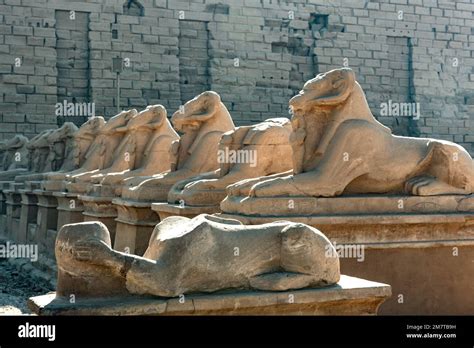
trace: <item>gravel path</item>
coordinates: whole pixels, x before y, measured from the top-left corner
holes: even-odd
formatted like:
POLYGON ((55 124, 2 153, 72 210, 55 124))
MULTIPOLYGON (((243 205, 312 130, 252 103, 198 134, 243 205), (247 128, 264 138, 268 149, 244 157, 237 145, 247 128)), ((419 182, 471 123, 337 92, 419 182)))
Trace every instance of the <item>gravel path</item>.
POLYGON ((44 294, 51 291, 49 283, 41 279, 32 279, 27 273, 19 271, 15 266, 8 262, 8 260, 0 258, 0 315, 9 315, 32 314, 27 307, 27 299, 32 296, 44 294))

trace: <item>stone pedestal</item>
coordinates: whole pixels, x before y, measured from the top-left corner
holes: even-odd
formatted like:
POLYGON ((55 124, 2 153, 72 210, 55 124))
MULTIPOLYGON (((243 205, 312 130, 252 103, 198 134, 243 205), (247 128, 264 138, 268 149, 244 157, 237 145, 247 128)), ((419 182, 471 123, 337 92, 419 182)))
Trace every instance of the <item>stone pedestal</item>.
POLYGON ((58 216, 58 209, 57 211, 58 203, 57 198, 53 196, 53 192, 49 191, 39 190, 34 190, 33 193, 37 196, 38 202, 37 222, 38 228, 37 226, 38 243, 40 252, 47 254, 48 257, 54 257, 54 248, 52 249, 46 247, 47 243, 47 238, 48 230, 56 230, 57 226, 58 216))
POLYGON ((2 191, 6 197, 6 217, 7 215, 6 224, 6 234, 7 238, 15 242, 19 241, 18 240, 18 235, 19 227, 21 212, 21 194, 17 190, 23 186, 23 184, 11 183, 10 185, 10 189, 2 191))
POLYGON ((280 292, 253 291, 243 292, 218 292, 211 294, 195 294, 185 295, 184 302, 176 298, 115 297, 100 299, 89 299, 77 298, 75 304, 71 304, 68 299, 56 298, 54 293, 30 298, 28 302, 29 308, 38 315, 376 315, 381 303, 391 296, 391 290, 389 285, 374 282, 347 276, 342 276, 338 284, 324 288, 308 289, 280 292))
POLYGON ((112 202, 115 206, 117 210, 115 241, 114 244, 114 249, 120 251, 126 251, 138 255, 143 255, 148 246, 149 240, 154 228, 160 221, 159 216, 151 208, 151 203, 145 202, 137 202, 125 200, 116 197, 112 202))
MULTIPOLYGON (((280 220, 287 220, 305 223, 321 230, 345 255, 340 256, 341 272, 352 276, 363 277, 392 285, 394 296, 381 306, 380 314, 432 315, 455 315, 470 314, 474 312, 474 300, 471 295, 474 291, 474 284, 472 277, 474 270, 474 196, 446 195, 429 197, 411 196, 370 196, 323 198, 309 198, 295 197, 290 199, 281 197, 267 198, 254 198, 240 201, 240 210, 250 214, 224 213, 222 217, 235 218, 246 224, 260 224, 280 220), (357 247, 364 252, 363 260, 355 254, 357 247), (273 214, 269 214, 273 206, 273 214)), ((227 202, 220 205, 224 211, 237 211, 237 202, 227 202)))
POLYGON ((21 175, 23 175, 29 173, 29 172, 27 169, 23 168, 16 168, 18 169, 13 169, 6 171, 4 171, 0 172, 0 180, 3 181, 14 181, 15 177, 21 175))
POLYGON ((58 204, 57 211, 58 209, 58 215, 56 231, 59 231, 63 225, 72 223, 83 222, 84 220, 83 214, 84 208, 82 201, 78 198, 78 194, 65 192, 54 192, 53 196, 57 198, 58 204))
POLYGON ((116 207, 112 203, 113 197, 101 197, 81 195, 77 197, 81 200, 84 207, 83 216, 84 214, 84 221, 99 221, 105 224, 109 231, 111 236, 111 240, 114 241, 115 237, 116 225, 117 211, 116 207))
POLYGON ((6 201, 6 197, 2 190, 1 192, 0 190, 0 236, 5 236, 6 232, 7 217, 6 214, 7 208, 6 201))
POLYGON ((163 203, 152 203, 151 208, 154 211, 159 215, 160 221, 170 216, 182 216, 192 218, 198 215, 203 214, 212 214, 221 212, 219 206, 189 206, 177 204, 163 203))
POLYGON ((4 237, 4 238, 8 238, 8 230, 7 226, 8 222, 7 211, 7 197, 4 191, 10 189, 10 185, 13 181, 0 181, 0 235, 4 237))
POLYGON ((67 182, 62 179, 54 180, 48 180, 50 179, 42 181, 42 186, 41 188, 46 191, 56 192, 60 192, 64 190, 67 182))
POLYGON ((33 236, 28 235, 29 228, 29 224, 36 223, 38 211, 38 205, 37 207, 38 200, 36 195, 29 189, 22 189, 18 190, 21 195, 21 209, 19 227, 17 237, 17 243, 24 244, 29 244, 36 243, 36 240, 32 240, 33 236))

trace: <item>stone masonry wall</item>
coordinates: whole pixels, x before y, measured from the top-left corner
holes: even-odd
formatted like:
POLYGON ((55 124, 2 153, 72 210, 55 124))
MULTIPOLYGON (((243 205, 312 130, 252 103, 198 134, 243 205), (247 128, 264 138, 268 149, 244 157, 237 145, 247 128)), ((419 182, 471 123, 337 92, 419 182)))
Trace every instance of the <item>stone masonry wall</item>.
MULTIPOLYGON (((238 125, 255 123, 267 118, 288 116, 288 99, 302 88, 304 82, 319 73, 336 67, 349 66, 355 70, 358 80, 364 89, 374 115, 398 134, 417 136, 429 136, 458 142, 474 153, 474 0, 189 0, 143 0, 139 2, 127 0, 92 0, 87 2, 60 0, 0 0, 0 138, 8 138, 20 132, 30 137, 44 129, 55 127, 69 118, 56 116, 56 102, 95 102, 95 114, 109 116, 116 114, 117 74, 112 69, 114 57, 123 59, 123 70, 120 74, 120 107, 141 109, 149 104, 161 103, 166 106, 170 115, 191 97, 207 89, 219 92, 238 125), (419 103, 420 119, 383 114, 382 103, 419 103)), ((79 124, 84 121, 87 115, 76 115, 70 119, 79 124)))

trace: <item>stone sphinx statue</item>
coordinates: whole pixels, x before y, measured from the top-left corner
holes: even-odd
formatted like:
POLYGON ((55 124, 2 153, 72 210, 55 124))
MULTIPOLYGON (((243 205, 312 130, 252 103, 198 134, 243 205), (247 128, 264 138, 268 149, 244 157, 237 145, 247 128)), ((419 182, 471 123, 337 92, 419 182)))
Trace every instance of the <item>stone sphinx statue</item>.
POLYGON ((48 135, 49 135, 55 130, 51 129, 48 129, 43 131, 34 137, 27 143, 26 147, 28 151, 28 156, 29 160, 28 167, 28 171, 22 173, 15 177, 15 182, 24 182, 30 180, 40 180, 44 171, 51 170, 51 160, 52 158, 50 144, 47 139, 48 135))
POLYGON ((28 171, 30 161, 29 152, 27 146, 29 139, 22 135, 16 135, 16 136, 8 140, 4 143, 4 147, 3 170, 0 174, 0 180, 13 180, 16 175, 19 175, 28 171))
POLYGON ((171 120, 176 130, 183 133, 179 140, 175 140, 171 146, 171 170, 148 177, 129 178, 125 183, 122 193, 122 198, 137 201, 151 202, 156 201, 166 201, 169 189, 178 181, 203 173, 216 170, 219 166, 217 154, 221 136, 226 132, 234 129, 234 124, 228 110, 222 102, 219 95, 212 91, 207 91, 187 102, 182 109, 175 112, 171 120))
POLYGON ((120 160, 127 154, 129 155, 128 162, 128 168, 118 172, 118 166, 106 170, 91 177, 90 183, 100 183, 102 194, 115 196, 119 196, 122 191, 122 182, 129 178, 151 175, 168 171, 170 170, 170 148, 172 142, 179 139, 178 135, 171 125, 167 117, 167 110, 161 105, 149 106, 128 122, 127 127, 128 137, 125 149, 125 154, 119 156, 118 160, 120 160))
POLYGON ((74 154, 76 138, 76 134, 79 129, 76 125, 71 122, 65 122, 62 126, 50 134, 47 139, 50 144, 50 152, 52 155, 51 163, 53 171, 67 172, 75 169, 74 162, 74 154))
POLYGON ((91 177, 100 173, 113 165, 118 156, 123 152, 126 145, 125 141, 127 132, 127 125, 130 120, 137 116, 137 110, 133 109, 127 111, 123 111, 109 120, 101 129, 98 143, 90 150, 94 151, 84 164, 82 168, 87 170, 78 170, 80 173, 71 173, 66 176, 66 180, 70 182, 66 186, 66 190, 70 192, 85 192, 89 181, 91 177), (95 169, 88 170, 89 164, 95 169))
POLYGON ((110 246, 110 234, 101 222, 88 222, 66 225, 59 231, 55 249, 58 267, 57 296, 68 297, 72 295, 92 298, 116 295, 150 295, 164 297, 174 297, 184 294, 200 292, 213 292, 225 289, 251 289, 276 291, 333 285, 340 280, 339 260, 336 251, 328 239, 316 229, 303 224, 283 221, 263 225, 245 226, 236 221, 203 214, 191 219, 183 217, 169 217, 156 226, 150 239, 148 248, 143 257, 114 251, 110 246), (240 253, 236 257, 235 249, 240 253))
POLYGON ((30 173, 18 176, 14 180, 18 182, 33 181, 40 181, 48 178, 48 175, 57 171, 64 171, 71 166, 70 161, 65 160, 69 155, 74 145, 74 136, 78 129, 72 122, 66 122, 63 126, 57 129, 44 131, 29 141, 28 146, 30 153, 30 173), (62 168, 64 163, 65 169, 62 168))
POLYGON ((113 156, 124 135, 124 127, 131 118, 138 112, 134 110, 124 111, 110 118, 107 123, 102 116, 96 116, 90 119, 80 127, 74 139, 74 152, 72 153, 75 169, 69 172, 61 173, 52 173, 48 176, 48 180, 43 182, 43 188, 47 190, 60 191, 65 190, 67 184, 82 176, 92 176, 100 170, 109 167, 112 163, 114 158, 113 156))
POLYGON ((53 132, 52 128, 43 131, 31 139, 26 146, 29 152, 29 171, 35 173, 40 173, 44 169, 50 167, 50 163, 47 162, 50 157, 50 148, 49 143, 47 140, 47 136, 53 132))
MULTIPOLYGON (((290 100, 290 105, 293 115, 292 119, 293 173, 289 172, 242 182, 229 186, 228 191, 229 196, 250 196, 261 197, 294 196, 329 197, 350 194, 406 194, 423 196, 453 194, 467 195, 474 192, 474 163, 468 152, 460 146, 451 142, 426 138, 412 138, 393 135, 390 130, 375 119, 368 106, 363 90, 356 80, 354 72, 348 68, 330 70, 306 82, 301 92, 290 100)), ((223 202, 223 210, 231 206, 231 202, 223 202)))
MULTIPOLYGON (((93 158, 86 166, 86 160, 92 156, 93 152, 92 146, 94 143, 94 150, 100 139, 98 138, 102 128, 105 124, 104 118, 100 116, 94 116, 87 121, 75 132, 71 145, 71 139, 68 135, 67 137, 64 162, 59 171, 47 173, 45 175, 45 179, 42 183, 43 188, 47 190, 60 190, 62 186, 62 181, 69 175, 79 174, 84 171, 93 170, 96 163, 93 158)), ((66 136, 72 129, 64 128, 64 135, 66 136)))
POLYGON ((282 159, 291 158, 292 150, 289 141, 291 130, 291 125, 289 120, 285 118, 273 118, 252 126, 241 126, 232 131, 226 132, 221 138, 218 153, 220 168, 213 172, 190 178, 176 183, 168 193, 168 203, 175 203, 183 202, 190 206, 203 206, 218 205, 226 195, 225 189, 229 185, 244 179, 258 177, 282 172, 292 169, 291 162, 282 159))

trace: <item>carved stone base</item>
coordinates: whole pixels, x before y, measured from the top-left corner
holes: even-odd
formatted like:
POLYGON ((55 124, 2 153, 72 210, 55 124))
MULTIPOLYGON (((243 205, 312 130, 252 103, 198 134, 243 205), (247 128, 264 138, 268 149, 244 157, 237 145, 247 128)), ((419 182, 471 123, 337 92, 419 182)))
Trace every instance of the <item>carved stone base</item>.
POLYGON ((248 198, 239 202, 239 208, 236 201, 222 202, 223 217, 238 219, 246 224, 260 224, 280 220, 287 220, 305 223, 321 230, 341 250, 350 250, 354 253, 356 247, 364 251, 363 262, 356 255, 340 257, 341 273, 387 283, 391 285, 395 296, 382 305, 380 310, 381 314, 457 315, 468 314, 474 312, 474 299, 469 294, 474 292, 474 283, 471 276, 474 272, 474 196, 466 196, 447 195, 427 197, 378 196, 323 198, 305 198, 295 197, 291 203, 289 198, 248 198), (252 211, 252 215, 232 213, 228 211, 238 209, 245 212, 252 211), (288 208, 289 202, 292 209, 288 208))
POLYGON ((58 217, 56 231, 59 231, 62 226, 66 224, 75 223, 84 221, 83 213, 84 207, 81 200, 77 198, 78 194, 65 192, 54 192, 53 195, 57 198, 58 204, 57 211, 58 209, 58 217))
POLYGON ((24 169, 20 168, 21 169, 16 169, 5 171, 1 171, 0 174, 0 181, 14 181, 14 180, 16 176, 25 174, 30 173, 26 170, 28 169, 24 169))
POLYGON ((6 197, 2 190, 1 192, 0 190, 0 236, 6 237, 6 223, 7 215, 6 217, 7 208, 6 201, 6 197))
POLYGON ((11 240, 17 242, 19 237, 18 233, 19 229, 19 223, 21 215, 21 195, 17 190, 24 185, 11 183, 9 189, 3 191, 6 198, 6 217, 7 215, 6 224, 6 237, 11 240))
POLYGON ((37 225, 38 225, 37 229, 38 243, 40 252, 44 253, 49 257, 54 257, 54 248, 50 249, 45 246, 48 244, 46 243, 48 230, 55 230, 57 227, 58 216, 58 212, 57 208, 58 204, 57 198, 53 196, 53 192, 49 191, 39 190, 34 190, 33 193, 37 196, 38 202, 37 225))
POLYGON ((177 204, 163 203, 152 203, 151 208, 154 211, 159 215, 160 221, 170 216, 182 216, 192 218, 198 215, 203 214, 212 214, 220 212, 219 206, 189 206, 177 204))
POLYGON ((362 195, 358 196, 344 196, 327 198, 321 197, 271 197, 267 198, 251 197, 228 197, 220 203, 222 211, 227 214, 235 214, 244 216, 263 217, 277 216, 282 217, 303 217, 307 216, 322 217, 332 217, 352 215, 404 215, 430 213, 453 213, 474 211, 474 195, 412 196, 403 196, 362 195))
POLYGON ((17 238, 16 242, 21 244, 30 243, 35 243, 38 241, 27 240, 29 224, 36 223, 38 210, 38 206, 37 205, 38 201, 37 197, 31 190, 27 189, 21 189, 17 191, 21 194, 21 209, 20 218, 19 229, 17 233, 17 238))
POLYGON ((66 190, 65 189, 65 187, 67 182, 63 180, 44 180, 41 185, 43 190, 48 191, 58 192, 66 190))
POLYGON ((76 304, 71 304, 68 299, 56 298, 55 293, 29 298, 28 303, 29 308, 38 315, 376 315, 379 307, 391 294, 391 289, 389 285, 374 282, 347 276, 341 276, 340 282, 336 285, 315 289, 304 289, 281 292, 222 292, 210 294, 198 294, 186 295, 183 302, 176 298, 148 298, 131 296, 127 297, 114 297, 102 299, 76 299, 76 304))
POLYGON ((117 224, 115 236, 114 249, 120 251, 124 251, 138 255, 143 255, 148 246, 149 240, 154 228, 160 221, 159 216, 151 208, 151 203, 145 202, 139 202, 124 200, 120 198, 115 198, 112 202, 116 207, 118 215, 116 219, 117 224))
POLYGON ((84 221, 99 221, 105 224, 110 232, 112 242, 115 238, 117 211, 116 206, 112 204, 113 197, 99 197, 93 196, 79 195, 77 198, 81 200, 84 207, 83 216, 84 214, 84 221))
POLYGON ((15 179, 16 182, 29 182, 27 181, 39 182, 45 178, 45 177, 44 173, 29 173, 31 174, 20 175, 16 176, 15 179))

